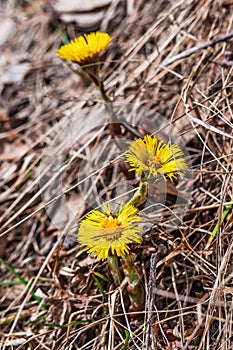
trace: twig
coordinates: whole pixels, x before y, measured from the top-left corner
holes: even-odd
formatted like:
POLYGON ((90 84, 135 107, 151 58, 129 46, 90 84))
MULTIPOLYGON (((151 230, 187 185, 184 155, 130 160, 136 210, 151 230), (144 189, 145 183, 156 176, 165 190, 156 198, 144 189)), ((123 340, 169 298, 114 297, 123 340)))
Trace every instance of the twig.
POLYGON ((155 287, 155 282, 156 274, 155 276, 156 270, 156 259, 154 254, 152 254, 150 262, 150 276, 148 290, 148 295, 146 305, 146 316, 145 329, 143 343, 143 349, 148 349, 151 342, 151 335, 150 331, 151 325, 151 319, 154 301, 154 295, 153 290, 155 287))
POLYGON ((208 48, 209 46, 213 46, 218 43, 221 42, 226 41, 231 38, 233 37, 233 32, 231 32, 222 36, 217 37, 212 40, 206 42, 200 45, 194 47, 188 50, 184 51, 179 54, 168 59, 166 59, 162 62, 162 66, 167 66, 173 63, 178 60, 188 57, 197 52, 204 49, 208 48))

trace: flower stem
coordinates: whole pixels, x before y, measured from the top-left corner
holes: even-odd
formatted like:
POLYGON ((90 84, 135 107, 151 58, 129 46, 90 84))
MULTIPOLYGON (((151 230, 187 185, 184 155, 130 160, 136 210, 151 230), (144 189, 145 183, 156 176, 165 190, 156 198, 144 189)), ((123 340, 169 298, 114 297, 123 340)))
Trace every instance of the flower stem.
POLYGON ((134 205, 132 206, 138 207, 142 204, 147 200, 148 192, 148 183, 145 181, 140 181, 138 190, 135 193, 133 197, 128 203, 129 204, 134 205))
POLYGON ((85 67, 86 74, 87 72, 89 76, 92 81, 96 86, 99 90, 104 101, 108 103, 108 102, 112 102, 111 101, 104 88, 104 84, 102 80, 99 75, 99 67, 98 65, 94 65, 94 66, 86 68, 85 67))
POLYGON ((113 106, 111 101, 107 103, 106 102, 105 107, 110 117, 110 121, 108 126, 110 134, 113 138, 118 137, 120 137, 122 134, 121 127, 121 123, 116 115, 113 110, 113 106))
POLYGON ((136 254, 128 254, 125 258, 121 259, 123 270, 126 277, 128 281, 128 285, 127 289, 129 297, 131 304, 131 308, 130 306, 131 311, 139 311, 144 309, 145 296, 144 287, 139 274, 136 268, 134 263, 136 258, 136 254))
POLYGON ((116 255, 111 255, 109 254, 107 258, 107 259, 111 274, 113 278, 114 284, 115 286, 119 286, 121 283, 123 279, 121 275, 119 267, 118 258, 116 255))

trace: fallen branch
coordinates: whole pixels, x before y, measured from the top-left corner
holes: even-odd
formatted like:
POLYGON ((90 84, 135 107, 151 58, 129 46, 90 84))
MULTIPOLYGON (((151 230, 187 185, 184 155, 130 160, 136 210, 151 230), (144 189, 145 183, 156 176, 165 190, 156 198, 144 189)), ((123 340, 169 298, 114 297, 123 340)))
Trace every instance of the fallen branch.
POLYGON ((200 45, 194 47, 168 59, 166 59, 162 62, 162 66, 167 66, 173 63, 178 60, 188 57, 197 52, 204 49, 208 48, 209 46, 213 46, 218 43, 221 42, 227 41, 229 39, 233 37, 233 32, 231 32, 222 36, 217 37, 212 40, 206 42, 200 45))

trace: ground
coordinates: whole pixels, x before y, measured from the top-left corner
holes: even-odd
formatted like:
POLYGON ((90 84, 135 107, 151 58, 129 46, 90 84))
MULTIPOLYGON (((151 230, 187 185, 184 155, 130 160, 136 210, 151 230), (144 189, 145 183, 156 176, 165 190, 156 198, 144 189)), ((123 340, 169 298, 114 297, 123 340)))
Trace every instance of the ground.
POLYGON ((0 68, 1 72, 0 134, 1 228, 0 247, 1 291, 0 324, 2 349, 164 349, 224 350, 233 348, 232 282, 233 212, 232 157, 233 153, 232 70, 233 45, 232 18, 233 2, 229 0, 174 1, 134 0, 90 1, 85 4, 78 1, 53 1, 1 0, 0 42, 1 48, 0 68), (129 250, 135 259, 132 266, 127 268, 125 259, 119 259, 119 271, 124 276, 118 285, 107 262, 88 256, 77 240, 79 225, 86 214, 106 201, 117 204, 129 199, 138 184, 138 180, 133 172, 129 173, 124 161, 124 155, 131 141, 144 134, 154 134, 161 140, 177 144, 183 151, 188 167, 185 175, 176 181, 150 181, 147 201, 139 209, 144 220, 141 244, 132 244, 129 250), (56 52, 65 40, 94 31, 108 32, 113 42, 101 56, 102 62, 99 69, 106 93, 112 101, 112 108, 110 112, 98 89, 86 79, 78 65, 68 63, 56 56, 56 52), (140 302, 135 306, 132 291, 136 293, 136 287, 129 283, 127 272, 134 271, 133 281, 140 287, 140 302), (109 127, 109 114, 116 116, 121 123, 118 138, 109 127))

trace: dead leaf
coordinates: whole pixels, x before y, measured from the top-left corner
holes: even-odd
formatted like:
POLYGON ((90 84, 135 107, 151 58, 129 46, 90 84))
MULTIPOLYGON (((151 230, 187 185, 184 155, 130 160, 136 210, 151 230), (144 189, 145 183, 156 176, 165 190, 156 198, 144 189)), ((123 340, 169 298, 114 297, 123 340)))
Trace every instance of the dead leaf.
POLYGON ((0 160, 15 161, 16 161, 23 155, 28 151, 28 145, 25 144, 20 141, 16 141, 13 147, 12 148, 12 144, 5 144, 4 149, 4 150, 0 156, 0 160))
POLYGON ((17 164, 12 164, 8 162, 4 162, 4 166, 1 167, 0 172, 0 181, 3 181, 9 179, 14 172, 15 172, 17 168, 17 164))
POLYGON ((66 223, 76 216, 78 211, 82 211, 84 207, 85 203, 81 195, 79 194, 72 193, 69 198, 65 198, 65 197, 60 201, 57 203, 57 207, 54 213, 54 206, 51 206, 52 210, 50 211, 49 212, 50 205, 48 208, 47 213, 51 220, 51 223, 48 230, 52 230, 56 228, 63 229, 66 225, 66 223))
POLYGON ((14 20, 10 18, 2 18, 0 22, 0 45, 2 45, 8 41, 9 41, 10 36, 14 34, 16 30, 16 26, 14 20))
POLYGON ((95 0, 83 2, 82 1, 66 0, 57 0, 53 6, 56 12, 60 13, 60 17, 65 23, 76 22, 81 28, 86 29, 92 29, 97 27, 103 19, 105 15, 106 10, 112 1, 113 0, 95 0))
POLYGON ((7 244, 7 241, 5 237, 0 237, 0 257, 4 257, 5 253, 5 249, 7 244))
POLYGON ((53 5, 55 10, 58 12, 62 13, 73 12, 86 12, 95 10, 100 9, 109 5, 113 1, 111 0, 96 0, 86 1, 66 0, 57 0, 55 4, 53 5))
POLYGON ((61 15, 61 19, 65 22, 68 23, 72 22, 76 22, 80 27, 85 28, 95 27, 100 23, 104 16, 105 11, 99 11, 95 13, 74 14, 65 14, 61 15))
POLYGON ((228 57, 232 56, 232 52, 230 51, 226 51, 221 54, 221 56, 216 61, 212 61, 215 65, 215 79, 216 81, 219 77, 221 73, 221 68, 228 68, 232 66, 233 65, 233 61, 228 59, 230 58, 228 57))
POLYGON ((23 61, 21 57, 20 58, 17 54, 7 53, 6 50, 2 56, 1 54, 0 61, 0 70, 1 80, 2 84, 6 84, 21 83, 24 78, 24 77, 29 70, 31 66, 30 63, 24 62, 23 61))

